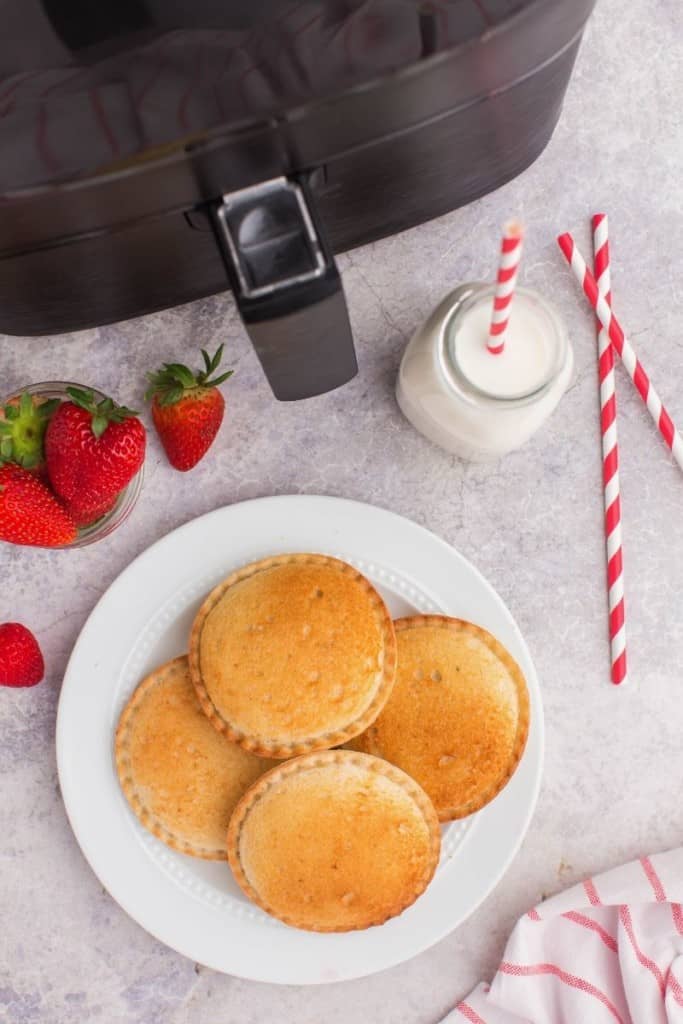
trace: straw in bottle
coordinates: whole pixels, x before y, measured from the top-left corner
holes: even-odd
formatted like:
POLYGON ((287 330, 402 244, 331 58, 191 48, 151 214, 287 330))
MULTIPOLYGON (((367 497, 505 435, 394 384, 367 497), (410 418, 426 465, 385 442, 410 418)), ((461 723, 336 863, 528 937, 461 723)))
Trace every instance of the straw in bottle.
POLYGON ((523 246, 523 227, 517 220, 511 220, 504 225, 492 316, 487 343, 487 349, 491 354, 498 355, 503 352, 505 345, 505 337, 510 317, 510 312, 515 290, 523 246))

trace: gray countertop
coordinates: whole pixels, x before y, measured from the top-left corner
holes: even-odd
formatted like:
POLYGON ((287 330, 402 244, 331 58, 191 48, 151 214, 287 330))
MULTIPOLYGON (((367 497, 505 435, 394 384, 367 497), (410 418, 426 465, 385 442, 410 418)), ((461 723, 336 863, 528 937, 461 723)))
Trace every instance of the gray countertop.
POLYGON ((144 493, 130 521, 107 541, 82 551, 52 553, 3 547, 0 553, 0 620, 18 619, 33 627, 44 649, 48 679, 36 690, 0 692, 0 1020, 15 1024, 122 1021, 126 1024, 258 1024, 276 1019, 282 1023, 433 1024, 479 979, 491 976, 514 920, 544 894, 633 856, 679 844, 683 838, 679 808, 683 766, 681 677, 683 549, 681 518, 683 481, 623 372, 618 375, 631 689, 614 692, 609 682, 594 327, 556 250, 554 234, 570 228, 589 251, 588 215, 600 208, 611 214, 615 305, 675 418, 683 422, 683 350, 677 318, 683 296, 683 230, 680 3, 656 0, 646 5, 602 0, 588 30, 559 129, 543 157, 515 182, 461 211, 340 257, 361 366, 358 378, 336 393, 293 406, 274 402, 228 296, 223 295, 149 317, 68 337, 1 340, 3 389, 34 380, 69 377, 94 384, 132 405, 141 403, 146 369, 224 341, 237 374, 227 387, 228 416, 214 450, 195 472, 184 476, 169 469, 152 435, 144 493), (201 969, 149 937, 104 892, 77 848, 60 799, 54 756, 55 711, 66 660, 95 601, 130 560, 175 526, 216 507, 261 495, 289 492, 339 494, 389 508, 431 528, 475 563, 505 598, 527 638, 542 682, 547 720, 547 759, 540 801, 523 847, 498 889, 464 925, 434 948, 399 968, 360 981, 312 989, 257 985, 201 969), (465 465, 424 441, 400 415, 392 393, 399 357, 412 331, 448 288, 492 273, 500 223, 516 213, 529 225, 523 280, 556 301, 568 322, 576 353, 576 378, 547 428, 519 452, 492 466, 465 465))

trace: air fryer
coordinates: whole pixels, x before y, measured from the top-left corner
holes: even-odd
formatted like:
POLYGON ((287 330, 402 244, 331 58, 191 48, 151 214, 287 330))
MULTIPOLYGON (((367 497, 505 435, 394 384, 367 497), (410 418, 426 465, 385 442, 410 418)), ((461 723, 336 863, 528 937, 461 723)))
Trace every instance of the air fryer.
POLYGON ((336 253, 385 236, 470 202, 516 176, 540 154, 554 131, 592 0, 288 0, 0 0, 3 24, 0 51, 0 330, 10 334, 45 335, 105 324, 192 300, 230 287, 276 398, 289 401, 321 393, 347 382, 358 371, 336 253))

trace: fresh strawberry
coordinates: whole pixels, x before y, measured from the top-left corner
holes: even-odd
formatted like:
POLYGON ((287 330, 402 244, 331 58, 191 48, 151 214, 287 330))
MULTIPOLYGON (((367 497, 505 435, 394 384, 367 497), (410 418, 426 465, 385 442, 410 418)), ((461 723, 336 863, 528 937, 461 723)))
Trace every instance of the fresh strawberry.
POLYGON ((145 428, 134 412, 106 398, 97 403, 92 392, 72 387, 66 389, 71 401, 63 402, 50 421, 45 436, 45 448, 50 484, 80 527, 90 524, 110 510, 119 494, 140 469, 144 460, 146 441, 145 428))
POLYGON ((0 623, 0 685, 11 687, 32 687, 41 681, 44 675, 44 662, 40 648, 33 634, 24 626, 18 623, 0 623))
POLYGON ((0 540, 16 544, 46 547, 60 547, 68 544, 76 538, 77 530, 73 518, 59 503, 52 493, 30 472, 10 462, 0 467, 0 540))
POLYGON ((50 418, 60 404, 57 399, 47 400, 24 392, 0 407, 0 463, 13 462, 41 477, 45 474, 44 435, 50 418))
POLYGON ((155 426, 169 461, 177 470, 186 471, 194 467, 206 453, 215 438, 223 419, 225 402, 217 387, 230 377, 233 371, 229 371, 211 379, 221 361, 224 348, 222 344, 211 359, 203 349, 204 370, 194 373, 182 364, 168 363, 155 373, 148 375, 151 384, 144 397, 152 400, 151 410, 155 426))

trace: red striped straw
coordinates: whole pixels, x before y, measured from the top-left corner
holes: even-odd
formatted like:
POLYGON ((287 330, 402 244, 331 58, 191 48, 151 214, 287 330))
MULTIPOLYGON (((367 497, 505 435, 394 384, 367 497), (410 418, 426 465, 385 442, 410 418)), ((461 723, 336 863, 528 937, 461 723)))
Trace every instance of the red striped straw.
POLYGON ((571 234, 566 233, 558 237, 558 243, 577 280, 581 285, 603 328, 607 331, 612 344, 620 356, 625 369, 640 395, 679 467, 683 470, 683 439, 657 393, 605 297, 599 294, 597 283, 575 244, 571 234))
POLYGON ((510 310, 514 295, 523 245, 523 227, 518 221, 512 220, 504 225, 492 316, 487 343, 487 348, 490 353, 498 355, 503 352, 505 345, 505 337, 510 317, 510 310))
MULTIPOLYGON (((603 491, 604 497, 610 644, 611 648, 611 679, 616 686, 626 682, 627 669, 623 566, 621 512, 614 362, 614 351, 607 331, 599 328, 598 337, 602 453, 603 459, 603 491)), ((611 285, 608 220, 605 214, 597 214, 592 218, 595 275, 599 292, 611 306, 611 285)))

